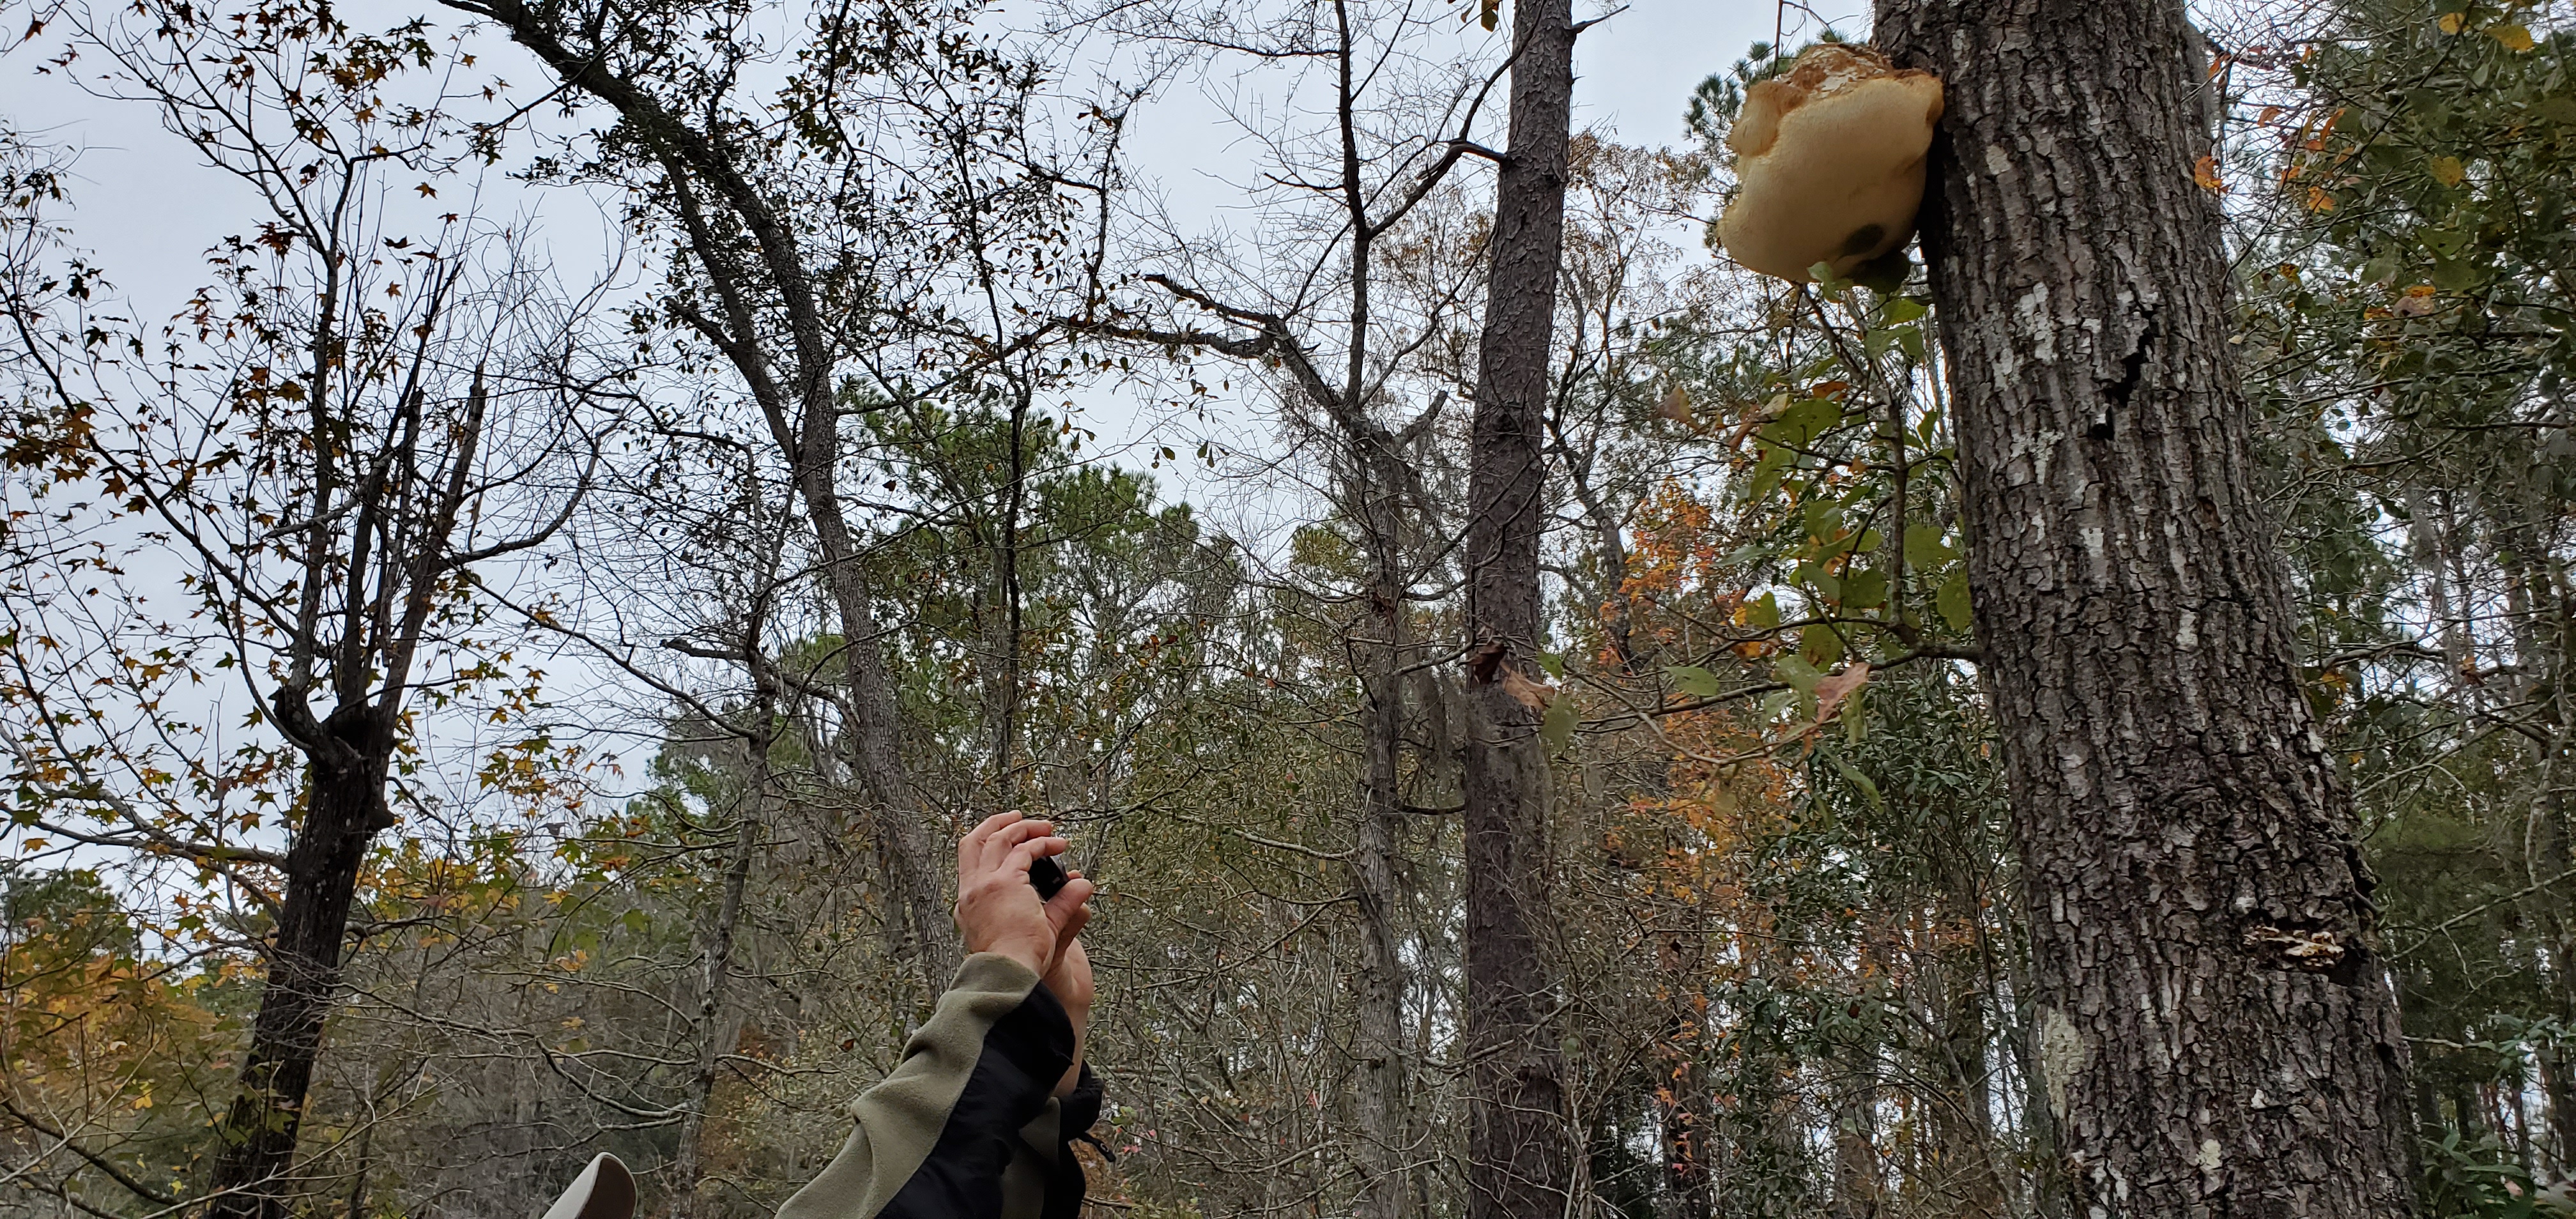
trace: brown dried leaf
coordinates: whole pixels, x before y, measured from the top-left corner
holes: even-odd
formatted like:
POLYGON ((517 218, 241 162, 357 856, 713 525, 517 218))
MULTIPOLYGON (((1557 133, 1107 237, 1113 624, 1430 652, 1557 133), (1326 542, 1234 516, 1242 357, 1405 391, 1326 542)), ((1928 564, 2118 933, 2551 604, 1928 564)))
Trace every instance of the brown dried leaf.
POLYGON ((1866 682, 1872 668, 1866 661, 1855 661, 1840 671, 1818 681, 1814 691, 1817 702, 1816 724, 1821 725, 1833 718, 1843 701, 1866 682))
POLYGON ((1502 670, 1500 684, 1505 692, 1531 709, 1544 709, 1552 702, 1558 692, 1556 688, 1532 679, 1516 667, 1506 666, 1502 670))
POLYGON ((1687 427, 1693 424, 1690 399, 1686 391, 1680 385, 1674 385, 1661 396, 1657 406, 1657 414, 1663 418, 1687 427))

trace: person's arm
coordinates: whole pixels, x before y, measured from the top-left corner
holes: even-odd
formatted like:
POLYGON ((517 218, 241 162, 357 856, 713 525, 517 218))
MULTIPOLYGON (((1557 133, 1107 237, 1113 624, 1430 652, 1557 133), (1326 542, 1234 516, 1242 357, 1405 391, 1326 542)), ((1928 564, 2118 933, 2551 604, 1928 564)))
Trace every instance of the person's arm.
POLYGON ((831 1164, 782 1208, 781 1219, 959 1219, 1002 1215, 1002 1178, 1019 1146, 1021 1129, 1041 1115, 1057 1082, 1073 1064, 1074 1033, 1063 1007, 1039 984, 1036 972, 1006 954, 986 952, 968 958, 932 1016, 908 1041, 902 1062, 888 1078, 850 1104, 856 1128, 831 1164))
MULTIPOLYGON (((1073 966, 1081 959, 1073 938, 1087 918, 1091 883, 1076 877, 1052 902, 1041 903, 1026 881, 1029 861, 1064 849, 1047 824, 1005 814, 987 820, 961 844, 958 921, 971 953, 928 1021, 913 1034, 895 1071, 849 1106, 857 1126, 832 1163, 782 1208, 780 1219, 998 1219, 1003 1211, 1003 1181, 1028 1125, 1043 1115, 1064 1079, 1079 1075, 1077 1015, 1086 1015, 1090 996, 1087 962, 1075 987, 1073 966), (1072 1014, 1040 980, 1042 975, 1079 994, 1072 1014)), ((1068 1138, 1077 1131, 1062 1112, 1058 1123, 1068 1138)))

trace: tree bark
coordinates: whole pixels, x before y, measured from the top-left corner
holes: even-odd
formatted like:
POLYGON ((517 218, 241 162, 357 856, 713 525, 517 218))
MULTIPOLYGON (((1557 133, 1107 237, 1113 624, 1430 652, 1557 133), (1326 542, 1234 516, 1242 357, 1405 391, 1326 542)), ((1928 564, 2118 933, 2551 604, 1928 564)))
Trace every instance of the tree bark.
POLYGON ((332 748, 317 751, 307 770, 307 807, 286 860, 287 883, 268 957, 261 999, 235 1101, 216 1129, 218 1148, 208 1185, 209 1219, 284 1219, 308 1190, 290 1175, 301 1121, 328 1014, 340 982, 342 942, 365 854, 373 835, 394 822, 383 796, 393 746, 396 715, 372 702, 358 702, 339 709, 319 726, 332 748))
POLYGON ((727 990, 733 974, 733 955, 748 882, 760 846, 773 776, 771 754, 775 746, 773 702, 765 696, 755 703, 755 730, 747 736, 749 781, 738 806, 735 839, 730 845, 714 911, 705 934, 699 1003, 694 1024, 699 1053, 690 1081, 686 1113, 680 1126, 670 1174, 673 1219, 689 1219, 707 1209, 698 1195, 705 1162, 705 1128, 722 1062, 731 1051, 740 1024, 727 1018, 727 990))
POLYGON ((1362 658, 1365 748, 1357 839, 1348 869, 1361 917, 1362 955, 1354 981, 1357 1076, 1353 1096, 1360 1115, 1362 1191, 1353 1208, 1358 1219, 1400 1219, 1407 1213, 1408 1179, 1404 1166, 1412 1129, 1403 1021, 1407 973, 1402 957, 1396 910, 1402 898, 1397 881, 1400 759, 1406 727, 1404 665, 1409 649, 1401 470, 1382 434, 1349 436, 1353 468, 1351 494, 1359 503, 1372 566, 1367 599, 1371 613, 1357 621, 1373 638, 1351 639, 1352 651, 1362 658))
POLYGON ((1878 43, 1900 65, 1940 73, 1949 99, 1922 225, 1959 429, 1977 636, 2005 752, 2032 939, 2040 1080, 2078 1215, 2366 1216, 2413 1213, 2414 1146, 2406 1099, 2407 1056, 2393 996, 2374 948, 2370 877, 2353 838, 2351 806, 2301 694, 2283 575, 2247 454, 2250 415, 2231 354, 2228 270, 2216 200, 2192 178, 2209 136, 2196 124, 2199 48, 2178 0, 1879 0, 1878 43))
POLYGON ((1549 909, 1548 767, 1537 736, 1538 710, 1513 691, 1544 680, 1536 663, 1542 631, 1539 550, 1543 521, 1545 410, 1556 289, 1562 250, 1574 39, 1569 0, 1519 0, 1514 9, 1508 153, 1500 167, 1470 453, 1469 518, 1466 535, 1469 720, 1463 771, 1467 905, 1465 1041, 1470 1063, 1469 1216, 1473 1219, 1538 1219, 1564 1213, 1574 1160, 1564 1117, 1563 1069, 1549 962, 1537 932, 1549 909))

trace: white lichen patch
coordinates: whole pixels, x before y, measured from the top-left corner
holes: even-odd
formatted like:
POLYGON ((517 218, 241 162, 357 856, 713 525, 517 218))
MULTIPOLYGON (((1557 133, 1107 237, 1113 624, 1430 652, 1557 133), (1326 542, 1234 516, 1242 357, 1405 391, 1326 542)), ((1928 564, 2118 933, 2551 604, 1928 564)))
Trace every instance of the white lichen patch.
POLYGON ((2087 1051, 2080 1033, 2062 1010, 2052 1007, 2045 1010, 2038 1036, 2040 1065, 2052 1114, 2062 1120, 2068 1111, 2068 1084, 2085 1066, 2087 1051))
POLYGON ((1741 189, 1718 223, 1719 240, 1732 259, 1754 271, 1797 282, 1809 280, 1809 267, 1826 262, 1839 276, 1898 248, 1911 236, 1925 184, 1925 159, 1943 104, 1940 80, 1919 70, 1895 70, 1874 50, 1847 44, 1818 44, 1801 53, 1787 74, 1754 84, 1727 138, 1741 189))

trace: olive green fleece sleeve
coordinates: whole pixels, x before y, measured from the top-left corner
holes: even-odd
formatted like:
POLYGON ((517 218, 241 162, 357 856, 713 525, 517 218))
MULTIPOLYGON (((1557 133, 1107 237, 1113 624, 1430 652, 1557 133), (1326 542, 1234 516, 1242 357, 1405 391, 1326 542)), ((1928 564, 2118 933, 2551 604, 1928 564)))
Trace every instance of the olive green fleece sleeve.
POLYGON ((983 953, 967 957, 929 1020, 911 1036, 895 1071, 848 1106, 857 1126, 831 1164, 781 1208, 779 1219, 875 1219, 915 1175, 938 1142, 985 1049, 987 1034, 1028 1000, 1040 979, 1026 965, 1001 954, 983 953))

